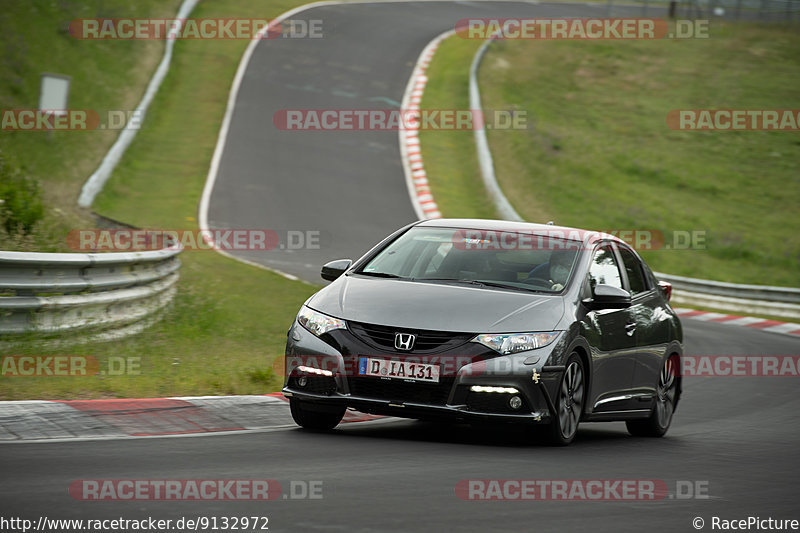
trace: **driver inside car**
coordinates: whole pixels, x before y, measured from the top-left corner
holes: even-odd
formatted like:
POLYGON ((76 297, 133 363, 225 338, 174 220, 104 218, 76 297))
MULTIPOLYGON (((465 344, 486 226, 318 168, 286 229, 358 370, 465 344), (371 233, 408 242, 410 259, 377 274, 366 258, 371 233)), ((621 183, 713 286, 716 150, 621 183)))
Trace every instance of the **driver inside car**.
POLYGON ((562 290, 569 276, 575 255, 575 251, 554 251, 551 255, 549 261, 538 266, 529 272, 527 280, 533 280, 548 281, 551 285, 551 290, 556 291, 562 290))

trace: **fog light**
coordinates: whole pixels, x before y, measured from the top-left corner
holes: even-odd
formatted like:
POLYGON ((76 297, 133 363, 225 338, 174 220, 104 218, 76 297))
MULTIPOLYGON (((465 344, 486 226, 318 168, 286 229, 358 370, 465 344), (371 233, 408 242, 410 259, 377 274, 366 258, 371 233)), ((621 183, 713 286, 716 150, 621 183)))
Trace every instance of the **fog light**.
POLYGON ((509 401, 509 404, 511 408, 515 410, 519 409, 522 405, 522 399, 518 396, 512 396, 509 401))
POLYGON ((308 382, 308 378, 303 376, 304 377, 301 377, 297 378, 297 385, 302 388, 306 386, 308 382))

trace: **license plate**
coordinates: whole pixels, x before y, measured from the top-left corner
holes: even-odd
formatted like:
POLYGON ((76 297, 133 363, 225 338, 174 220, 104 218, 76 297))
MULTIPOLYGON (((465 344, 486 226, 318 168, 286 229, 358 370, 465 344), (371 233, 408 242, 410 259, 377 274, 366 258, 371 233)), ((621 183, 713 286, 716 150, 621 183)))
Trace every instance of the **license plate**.
POLYGON ((359 360, 359 375, 375 377, 399 379, 413 381, 435 383, 439 383, 440 369, 438 365, 415 362, 390 360, 374 358, 361 357, 359 360))

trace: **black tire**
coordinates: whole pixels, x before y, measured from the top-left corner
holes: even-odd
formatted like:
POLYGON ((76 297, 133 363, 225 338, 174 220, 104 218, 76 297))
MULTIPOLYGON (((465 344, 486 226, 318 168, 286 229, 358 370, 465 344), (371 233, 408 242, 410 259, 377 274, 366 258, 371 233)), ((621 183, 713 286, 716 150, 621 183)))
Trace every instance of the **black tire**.
POLYGON ((340 423, 344 416, 346 410, 346 406, 337 407, 326 406, 325 410, 316 410, 310 407, 308 403, 304 403, 292 398, 289 402, 292 417, 297 424, 306 429, 317 431, 327 431, 332 429, 340 423))
POLYGON ((565 371, 561 378, 554 402, 556 410, 555 418, 549 425, 548 440, 551 445, 560 446, 567 446, 574 440, 583 412, 586 394, 586 375, 583 363, 577 353, 573 352, 567 360, 565 371))
POLYGON ((648 419, 627 421, 626 425, 629 433, 634 436, 641 437, 661 437, 665 435, 670 426, 677 401, 679 374, 678 376, 678 366, 679 360, 677 356, 670 356, 665 362, 660 374, 657 389, 656 403, 648 419))

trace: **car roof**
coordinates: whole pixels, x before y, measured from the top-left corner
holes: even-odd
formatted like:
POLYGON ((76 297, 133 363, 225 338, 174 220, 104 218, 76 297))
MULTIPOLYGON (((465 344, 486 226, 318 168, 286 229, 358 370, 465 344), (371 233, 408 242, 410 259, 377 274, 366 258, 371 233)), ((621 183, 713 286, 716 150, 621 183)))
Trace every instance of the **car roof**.
POLYGON ((560 239, 576 241, 589 245, 601 240, 611 240, 624 245, 624 241, 613 235, 599 231, 547 224, 486 219, 472 219, 441 218, 437 219, 425 219, 415 226, 420 227, 438 227, 460 229, 469 229, 499 232, 516 232, 541 234, 560 239))

